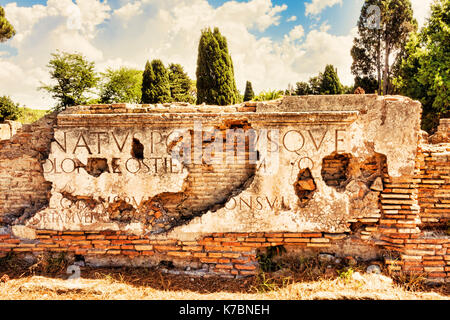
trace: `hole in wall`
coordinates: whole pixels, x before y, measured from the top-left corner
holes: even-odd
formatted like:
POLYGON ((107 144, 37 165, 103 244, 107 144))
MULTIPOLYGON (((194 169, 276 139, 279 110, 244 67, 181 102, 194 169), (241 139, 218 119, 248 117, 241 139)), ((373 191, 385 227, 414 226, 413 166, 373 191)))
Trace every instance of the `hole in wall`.
POLYGON ((138 140, 139 139, 133 138, 132 142, 132 146, 131 155, 133 158, 140 159, 144 159, 144 148, 143 144, 138 140))
POLYGON ((326 184, 326 185, 334 187, 338 189, 343 189, 348 182, 349 176, 348 168, 351 156, 347 154, 336 154, 336 153, 326 157, 322 159, 322 168, 321 173, 323 180, 326 184))
POLYGON ((295 191, 299 199, 300 203, 300 207, 304 207, 311 200, 316 189, 316 184, 312 176, 310 169, 308 168, 300 170, 297 180, 294 184, 295 191))
POLYGON ((119 221, 121 222, 128 223, 132 222, 133 218, 135 218, 136 212, 136 211, 132 205, 123 200, 117 200, 109 205, 107 209, 107 211, 111 220, 119 221))
POLYGON ((103 158, 89 158, 87 163, 86 168, 87 173, 95 177, 99 177, 102 173, 106 172, 110 172, 108 164, 107 159, 103 158))

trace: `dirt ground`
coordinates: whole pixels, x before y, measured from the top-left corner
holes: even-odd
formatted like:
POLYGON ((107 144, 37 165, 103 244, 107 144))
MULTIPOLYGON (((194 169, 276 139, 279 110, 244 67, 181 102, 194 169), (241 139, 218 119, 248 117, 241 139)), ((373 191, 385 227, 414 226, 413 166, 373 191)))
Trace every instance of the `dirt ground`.
POLYGON ((216 277, 202 277, 168 273, 168 269, 160 267, 148 268, 99 268, 81 267, 81 278, 68 280, 67 265, 54 260, 50 263, 27 266, 20 262, 12 259, 0 264, 0 300, 117 300, 139 300, 143 299, 160 300, 170 299, 177 300, 215 300, 219 299, 236 300, 349 300, 450 300, 449 286, 430 287, 425 285, 422 278, 418 277, 391 278, 385 275, 368 274, 363 271, 365 266, 346 267, 340 270, 338 266, 331 267, 314 261, 310 261, 299 266, 292 266, 273 272, 261 273, 257 276, 239 279, 227 279, 216 277))

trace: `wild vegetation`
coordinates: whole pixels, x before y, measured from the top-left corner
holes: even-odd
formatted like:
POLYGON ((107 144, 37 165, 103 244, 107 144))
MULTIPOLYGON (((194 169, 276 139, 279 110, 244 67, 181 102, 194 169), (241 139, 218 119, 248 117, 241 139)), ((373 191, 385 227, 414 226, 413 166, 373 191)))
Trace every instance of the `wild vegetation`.
POLYGON ((12 254, 0 259, 0 299, 85 300, 141 299, 160 300, 170 299, 183 300, 202 300, 215 299, 238 300, 376 300, 449 300, 448 292, 445 287, 427 288, 420 276, 412 277, 404 275, 393 280, 387 275, 377 275, 365 273, 366 264, 349 265, 344 258, 340 264, 324 262, 314 256, 300 259, 290 256, 283 256, 283 249, 272 249, 272 265, 278 265, 273 270, 260 272, 257 276, 241 279, 227 279, 216 277, 196 277, 179 274, 162 266, 147 268, 99 268, 81 267, 81 279, 67 280, 70 275, 66 273, 69 262, 68 256, 63 254, 43 255, 34 263, 30 264, 12 254))

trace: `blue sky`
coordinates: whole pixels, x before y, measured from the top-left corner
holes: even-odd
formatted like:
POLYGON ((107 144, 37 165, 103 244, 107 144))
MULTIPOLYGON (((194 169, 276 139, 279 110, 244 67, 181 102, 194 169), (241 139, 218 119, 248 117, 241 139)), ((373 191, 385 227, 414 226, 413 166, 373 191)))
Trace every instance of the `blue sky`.
MULTIPOLYGON (((318 20, 315 18, 305 16, 305 3, 312 2, 307 0, 272 0, 273 5, 287 5, 289 8, 280 15, 284 18, 279 26, 269 28, 266 32, 262 33, 255 32, 255 34, 269 36, 280 39, 289 30, 291 26, 297 23, 302 24, 307 31, 314 25, 321 21, 327 21, 331 28, 333 34, 347 34, 354 26, 359 16, 362 0, 343 0, 341 4, 326 8, 322 12, 318 20), (295 15, 298 20, 289 22, 285 21, 295 15)), ((16 2, 19 6, 30 7, 36 4, 46 5, 47 0, 18 0, 14 1, 0 0, 0 5, 4 6, 9 3, 16 2)), ((209 4, 216 8, 221 6, 225 3, 230 1, 224 0, 208 0, 209 4)), ((114 9, 120 8, 120 4, 126 2, 118 0, 110 0, 106 2, 114 9)), ((237 2, 246 2, 249 0, 234 0, 237 2)))
MULTIPOLYGON (((0 95, 9 95, 21 104, 36 108, 50 108, 56 103, 44 92, 36 89, 44 83, 49 83, 47 64, 53 52, 57 50, 81 53, 96 64, 97 71, 124 66, 142 69, 147 59, 160 58, 165 63, 181 63, 191 77, 195 78, 197 42, 202 28, 218 26, 227 39, 235 67, 235 74, 238 88, 243 92, 246 80, 252 81, 255 92, 271 89, 285 89, 299 81, 305 81, 324 69, 326 64, 333 64, 338 70, 338 75, 344 84, 351 85, 354 79, 350 71, 351 61, 350 51, 356 30, 356 26, 363 0, 136 0, 18 0, 14 1, 0 0, 0 4, 5 8, 7 17, 16 28, 17 34, 12 40, 0 45, 0 95)), ((419 22, 423 22, 431 0, 411 0, 419 22)))

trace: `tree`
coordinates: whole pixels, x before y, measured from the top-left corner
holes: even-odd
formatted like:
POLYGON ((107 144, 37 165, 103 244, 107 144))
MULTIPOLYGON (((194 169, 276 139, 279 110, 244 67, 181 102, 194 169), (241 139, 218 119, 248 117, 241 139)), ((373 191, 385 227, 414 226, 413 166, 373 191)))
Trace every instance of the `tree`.
POLYGON ((250 81, 247 81, 246 84, 246 88, 244 94, 243 101, 251 101, 254 97, 255 96, 254 92, 252 88, 252 85, 250 81))
POLYGON ((337 70, 331 65, 327 65, 323 74, 321 83, 320 84, 320 93, 323 94, 327 94, 332 95, 337 94, 341 94, 343 89, 337 74, 337 70))
POLYGON ((147 60, 143 74, 143 78, 141 90, 141 102, 145 104, 150 103, 151 103, 151 96, 152 84, 154 80, 154 74, 153 69, 151 63, 147 60))
POLYGON ((143 75, 142 92, 142 103, 165 103, 171 101, 169 75, 161 60, 155 58, 151 63, 147 62, 143 75))
POLYGON ((420 100, 423 106, 422 123, 422 128, 432 133, 439 122, 440 117, 450 116, 450 48, 448 44, 450 43, 450 2, 447 0, 436 0, 431 7, 431 16, 424 27, 419 34, 414 34, 410 39, 406 47, 406 53, 400 67, 400 72, 399 76, 396 80, 400 88, 400 92, 414 99, 420 100))
POLYGON ((394 88, 392 87, 391 80, 395 75, 392 69, 390 58, 392 57, 394 62, 394 67, 402 57, 404 48, 408 39, 409 33, 417 29, 417 23, 413 17, 413 13, 410 0, 365 0, 358 23, 358 35, 354 40, 354 45, 351 50, 351 54, 353 58, 352 73, 356 76, 361 78, 368 77, 373 77, 377 79, 378 85, 378 93, 389 94, 393 92, 394 88), (372 18, 379 24, 369 25, 372 18))
POLYGON ((359 87, 363 89, 366 93, 371 94, 377 92, 378 88, 378 83, 377 79, 372 76, 367 76, 360 78, 362 77, 357 76, 356 78, 355 76, 355 83, 353 89, 354 90, 359 87))
POLYGON ((311 90, 310 85, 306 82, 298 82, 297 81, 296 86, 295 94, 299 96, 303 95, 307 95, 311 94, 311 90))
POLYGON ((310 93, 313 95, 317 95, 321 94, 321 86, 323 78, 323 74, 321 73, 319 73, 319 75, 315 77, 311 77, 309 81, 310 93))
POLYGON ((11 97, 3 96, 1 97, 0 98, 0 122, 2 122, 6 120, 17 120, 21 115, 21 111, 19 107, 19 104, 14 103, 10 98, 11 97))
POLYGON ((4 8, 0 5, 0 43, 5 41, 11 38, 15 35, 15 30, 14 28, 6 18, 5 16, 5 12, 4 8))
POLYGON ((115 70, 108 68, 105 73, 101 74, 103 78, 100 89, 100 98, 102 103, 140 103, 142 92, 141 90, 143 75, 142 71, 124 67, 115 70))
POLYGON ((190 94, 191 84, 191 80, 180 64, 171 64, 168 69, 169 74, 170 90, 170 94, 173 101, 180 102, 184 102, 195 103, 195 97, 190 94))
POLYGON ((213 32, 208 28, 203 30, 200 39, 198 49, 197 72, 196 70, 197 82, 197 104, 205 103, 209 104, 224 105, 233 104, 237 102, 238 93, 234 77, 234 70, 233 63, 228 51, 227 40, 220 33, 218 28, 214 28, 213 32))
POLYGON ((53 57, 47 66, 50 70, 50 75, 52 79, 56 81, 56 85, 45 85, 40 88, 45 90, 52 94, 52 97, 59 101, 59 103, 55 109, 60 110, 64 109, 69 106, 86 104, 89 98, 85 95, 91 93, 91 89, 97 85, 99 79, 94 70, 95 66, 94 63, 86 60, 82 54, 72 54, 64 52, 59 52, 52 54, 53 57))

